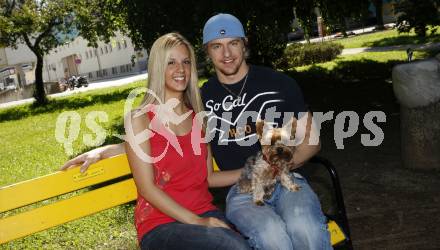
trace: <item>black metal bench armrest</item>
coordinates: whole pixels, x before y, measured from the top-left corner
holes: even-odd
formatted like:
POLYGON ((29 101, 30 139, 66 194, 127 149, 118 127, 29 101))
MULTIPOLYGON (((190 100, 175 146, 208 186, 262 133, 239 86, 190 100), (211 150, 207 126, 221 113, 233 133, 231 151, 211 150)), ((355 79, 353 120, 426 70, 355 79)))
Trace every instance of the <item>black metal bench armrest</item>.
POLYGON ((343 195, 338 175, 336 169, 332 163, 324 157, 319 156, 315 156, 310 159, 311 163, 319 164, 324 166, 327 170, 331 178, 337 205, 337 216, 346 235, 347 239, 348 246, 351 250, 352 248, 351 236, 350 232, 348 220, 345 207, 343 195))

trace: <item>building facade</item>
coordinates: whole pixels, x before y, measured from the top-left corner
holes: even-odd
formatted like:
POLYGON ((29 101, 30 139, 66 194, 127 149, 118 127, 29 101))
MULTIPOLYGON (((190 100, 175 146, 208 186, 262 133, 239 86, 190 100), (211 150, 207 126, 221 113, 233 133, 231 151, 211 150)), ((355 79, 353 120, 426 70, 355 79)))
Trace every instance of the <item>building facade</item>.
MULTIPOLYGON (((118 77, 125 75, 140 73, 147 70, 147 61, 148 55, 146 50, 142 49, 136 49, 129 38, 117 32, 116 36, 111 38, 109 43, 98 42, 98 48, 89 47, 87 41, 81 37, 77 37, 72 41, 54 49, 44 56, 43 63, 43 80, 46 82, 56 82, 74 75, 88 76, 89 81, 118 77)), ((35 80, 35 72, 36 58, 31 50, 25 44, 19 44, 16 49, 10 48, 0 48, 0 84, 7 85, 15 84, 16 86, 32 84, 35 80)))

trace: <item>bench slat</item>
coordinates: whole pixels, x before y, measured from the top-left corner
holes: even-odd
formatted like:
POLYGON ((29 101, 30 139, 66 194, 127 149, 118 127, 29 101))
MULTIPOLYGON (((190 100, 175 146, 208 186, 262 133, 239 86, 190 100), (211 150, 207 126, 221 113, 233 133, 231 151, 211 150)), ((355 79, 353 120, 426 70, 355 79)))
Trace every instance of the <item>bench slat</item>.
POLYGON ((101 188, 48 205, 41 207, 22 213, 2 219, 0 219, 0 244, 35 233, 70 221, 90 215, 95 213, 137 199, 137 190, 132 178, 101 188))
POLYGON ((103 160, 91 166, 88 171, 82 174, 79 172, 79 168, 75 168, 65 171, 60 171, 52 174, 6 186, 0 188, 0 213, 40 201, 63 194, 77 190, 92 185, 123 176, 131 174, 130 168, 125 154, 103 160))

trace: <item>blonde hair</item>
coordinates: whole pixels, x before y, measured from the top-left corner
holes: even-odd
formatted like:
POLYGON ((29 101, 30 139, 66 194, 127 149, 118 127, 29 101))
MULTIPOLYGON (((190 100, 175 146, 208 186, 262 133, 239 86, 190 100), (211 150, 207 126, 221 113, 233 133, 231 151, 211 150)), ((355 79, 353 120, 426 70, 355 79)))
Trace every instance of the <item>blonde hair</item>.
MULTIPOLYGON (((197 114, 203 110, 203 106, 198 86, 198 80, 196 60, 194 50, 188 40, 178 33, 168 33, 158 38, 153 44, 150 51, 148 62, 148 77, 147 88, 154 92, 163 104, 165 101, 165 74, 170 54, 170 50, 178 46, 183 45, 187 48, 190 56, 191 66, 191 71, 190 80, 188 85, 184 92, 184 104, 191 108, 197 114)), ((149 104, 153 104, 157 102, 156 97, 148 93, 147 92, 139 108, 144 107, 149 104)))

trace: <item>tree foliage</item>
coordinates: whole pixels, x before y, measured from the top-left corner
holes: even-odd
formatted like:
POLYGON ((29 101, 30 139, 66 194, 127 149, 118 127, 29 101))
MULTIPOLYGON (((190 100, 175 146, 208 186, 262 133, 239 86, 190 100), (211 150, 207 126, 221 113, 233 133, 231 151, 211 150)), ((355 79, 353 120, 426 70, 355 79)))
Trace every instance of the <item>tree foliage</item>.
POLYGON ((127 25, 130 31, 133 41, 137 44, 145 48, 150 48, 155 39, 168 32, 177 31, 186 37, 194 46, 198 52, 199 58, 203 58, 202 33, 204 23, 212 16, 219 13, 229 13, 235 15, 243 24, 249 41, 250 55, 249 62, 272 66, 275 60, 281 57, 287 41, 287 33, 291 31, 290 23, 293 18, 293 6, 292 2, 287 0, 272 1, 257 0, 253 1, 249 0, 237 1, 230 0, 224 1, 212 1, 214 0, 200 1, 191 0, 185 1, 163 0, 153 0, 149 1, 139 0, 126 0, 127 15, 127 25))
POLYGON ((376 29, 382 30, 384 29, 383 14, 383 0, 372 0, 372 2, 375 8, 376 24, 376 29))
POLYGON ((121 7, 120 1, 102 0, 0 0, 0 45, 15 47, 20 43, 25 43, 35 55, 37 59, 35 74, 35 91, 34 96, 38 104, 43 104, 47 103, 42 76, 43 58, 50 50, 67 42, 73 39, 79 34, 89 41, 90 46, 95 46, 98 40, 108 40, 114 33, 118 29, 123 28, 124 12, 115 11, 121 7))
POLYGON ((345 36, 347 29, 347 20, 351 19, 358 20, 364 20, 368 10, 369 0, 294 0, 295 15, 304 31, 306 40, 312 35, 313 27, 317 22, 317 14, 321 15, 327 27, 331 30, 340 30, 345 36), (320 13, 316 13, 317 9, 320 13))
POLYGON ((313 28, 313 26, 316 22, 317 17, 315 11, 316 6, 317 8, 317 1, 315 0, 294 0, 294 4, 295 16, 298 20, 298 22, 303 30, 304 30, 304 36, 308 43, 310 42, 310 38, 312 34, 313 28))
POLYGON ((410 32, 413 27, 415 32, 418 36, 425 37, 429 25, 435 26, 440 24, 440 0, 399 0, 395 6, 395 11, 397 15, 398 13, 397 25, 399 32, 410 32))
POLYGON ((351 18, 357 19, 365 13, 365 9, 367 9, 369 4, 368 0, 317 0, 317 5, 321 12, 323 18, 327 26, 328 26, 333 30, 339 29, 342 32, 344 36, 346 36, 347 26, 347 20, 351 18))

